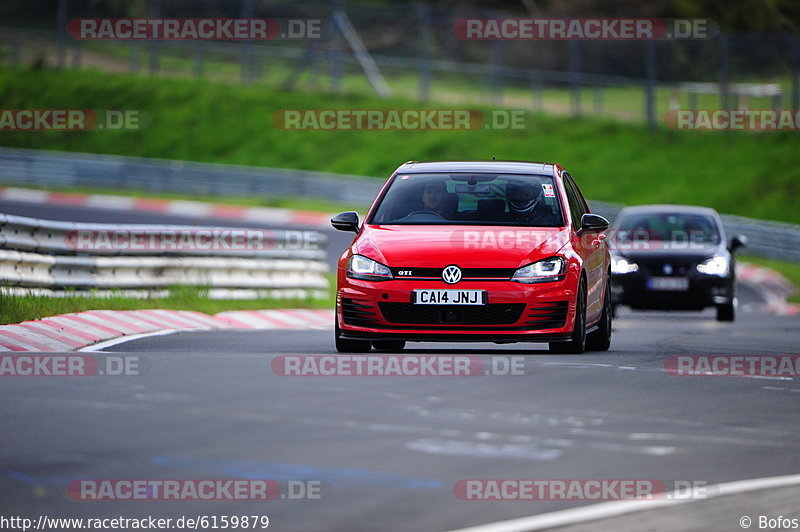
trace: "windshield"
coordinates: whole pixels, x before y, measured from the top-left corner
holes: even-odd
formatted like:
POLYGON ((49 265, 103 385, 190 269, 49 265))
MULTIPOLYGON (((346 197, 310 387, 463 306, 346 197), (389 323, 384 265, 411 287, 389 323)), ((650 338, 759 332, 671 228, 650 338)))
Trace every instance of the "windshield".
POLYGON ((650 213, 638 213, 623 216, 617 223, 615 239, 620 242, 649 240, 654 241, 685 242, 718 244, 721 240, 718 226, 714 218, 700 214, 650 213))
POLYGON ((446 224, 485 225, 509 225, 551 227, 559 227, 564 225, 553 177, 540 175, 480 174, 398 174, 383 197, 376 211, 366 223, 378 225, 446 224))

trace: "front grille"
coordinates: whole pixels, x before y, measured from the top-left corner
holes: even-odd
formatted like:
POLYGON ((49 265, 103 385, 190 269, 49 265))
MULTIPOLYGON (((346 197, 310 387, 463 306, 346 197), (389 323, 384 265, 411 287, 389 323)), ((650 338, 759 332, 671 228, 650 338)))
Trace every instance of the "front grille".
POLYGON ((377 313, 374 306, 369 305, 367 301, 356 300, 348 298, 342 298, 342 315, 345 324, 355 326, 367 327, 374 326, 377 322, 377 313))
POLYGON ((475 325, 503 325, 512 324, 518 321, 524 309, 525 304, 490 304, 477 306, 441 305, 417 305, 409 303, 385 302, 379 302, 378 305, 385 320, 390 323, 407 324, 475 325))
POLYGON ((551 302, 539 303, 530 306, 526 315, 526 319, 525 324, 529 326, 525 329, 537 330, 563 327, 566 321, 568 309, 568 301, 560 301, 558 302, 551 302))
MULTIPOLYGON (((514 268, 462 268, 462 279, 478 278, 483 279, 491 278, 504 279, 510 278, 516 271, 514 268)), ((443 268, 412 268, 399 267, 395 268, 390 268, 396 279, 411 278, 434 278, 441 279, 442 272, 443 268)))
POLYGON ((696 264, 696 261, 689 262, 683 261, 661 260, 654 260, 639 260, 635 261, 649 274, 655 276, 686 276, 693 270, 696 264), (671 273, 668 274, 664 272, 664 265, 669 264, 671 268, 671 273))

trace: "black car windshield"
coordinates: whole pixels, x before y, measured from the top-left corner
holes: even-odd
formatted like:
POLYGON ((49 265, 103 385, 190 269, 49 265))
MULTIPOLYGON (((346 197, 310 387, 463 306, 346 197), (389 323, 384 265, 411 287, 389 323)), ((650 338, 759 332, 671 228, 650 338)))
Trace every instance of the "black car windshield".
POLYGON ((632 213, 623 216, 617 223, 615 239, 623 242, 628 240, 632 241, 641 240, 702 243, 717 244, 721 241, 718 225, 714 218, 703 214, 685 213, 632 213))
POLYGON ((397 174, 368 223, 378 225, 449 225, 453 224, 476 225, 510 225, 546 227, 560 227, 564 225, 557 191, 552 177, 544 175, 478 174, 457 173, 415 174, 397 174))

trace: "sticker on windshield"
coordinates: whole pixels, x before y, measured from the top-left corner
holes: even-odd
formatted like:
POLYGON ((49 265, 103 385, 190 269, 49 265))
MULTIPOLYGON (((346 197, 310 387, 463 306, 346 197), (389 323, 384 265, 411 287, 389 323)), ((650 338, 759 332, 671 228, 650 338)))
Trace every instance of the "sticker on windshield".
POLYGON ((555 196, 553 185, 544 183, 543 185, 542 183, 542 188, 544 193, 544 197, 549 198, 554 198, 555 196))

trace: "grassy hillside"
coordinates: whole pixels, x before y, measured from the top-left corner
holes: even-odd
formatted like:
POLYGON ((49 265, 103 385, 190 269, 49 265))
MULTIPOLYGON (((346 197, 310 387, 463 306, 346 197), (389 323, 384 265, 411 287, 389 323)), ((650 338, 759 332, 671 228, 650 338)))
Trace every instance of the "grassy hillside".
POLYGON ((0 67, 0 96, 4 108, 97 108, 137 109, 148 113, 153 121, 145 131, 41 132, 0 132, 0 145, 305 169, 384 177, 405 160, 487 158, 557 161, 571 170, 589 198, 626 203, 663 202, 690 203, 712 206, 722 212, 800 223, 800 136, 796 133, 767 133, 650 131, 643 126, 588 119, 579 121, 529 114, 525 130, 513 131, 283 131, 273 127, 270 117, 276 110, 302 108, 415 108, 415 101, 396 99, 389 101, 349 96, 276 91, 259 86, 242 86, 185 79, 136 77, 81 71, 22 70, 0 67))

